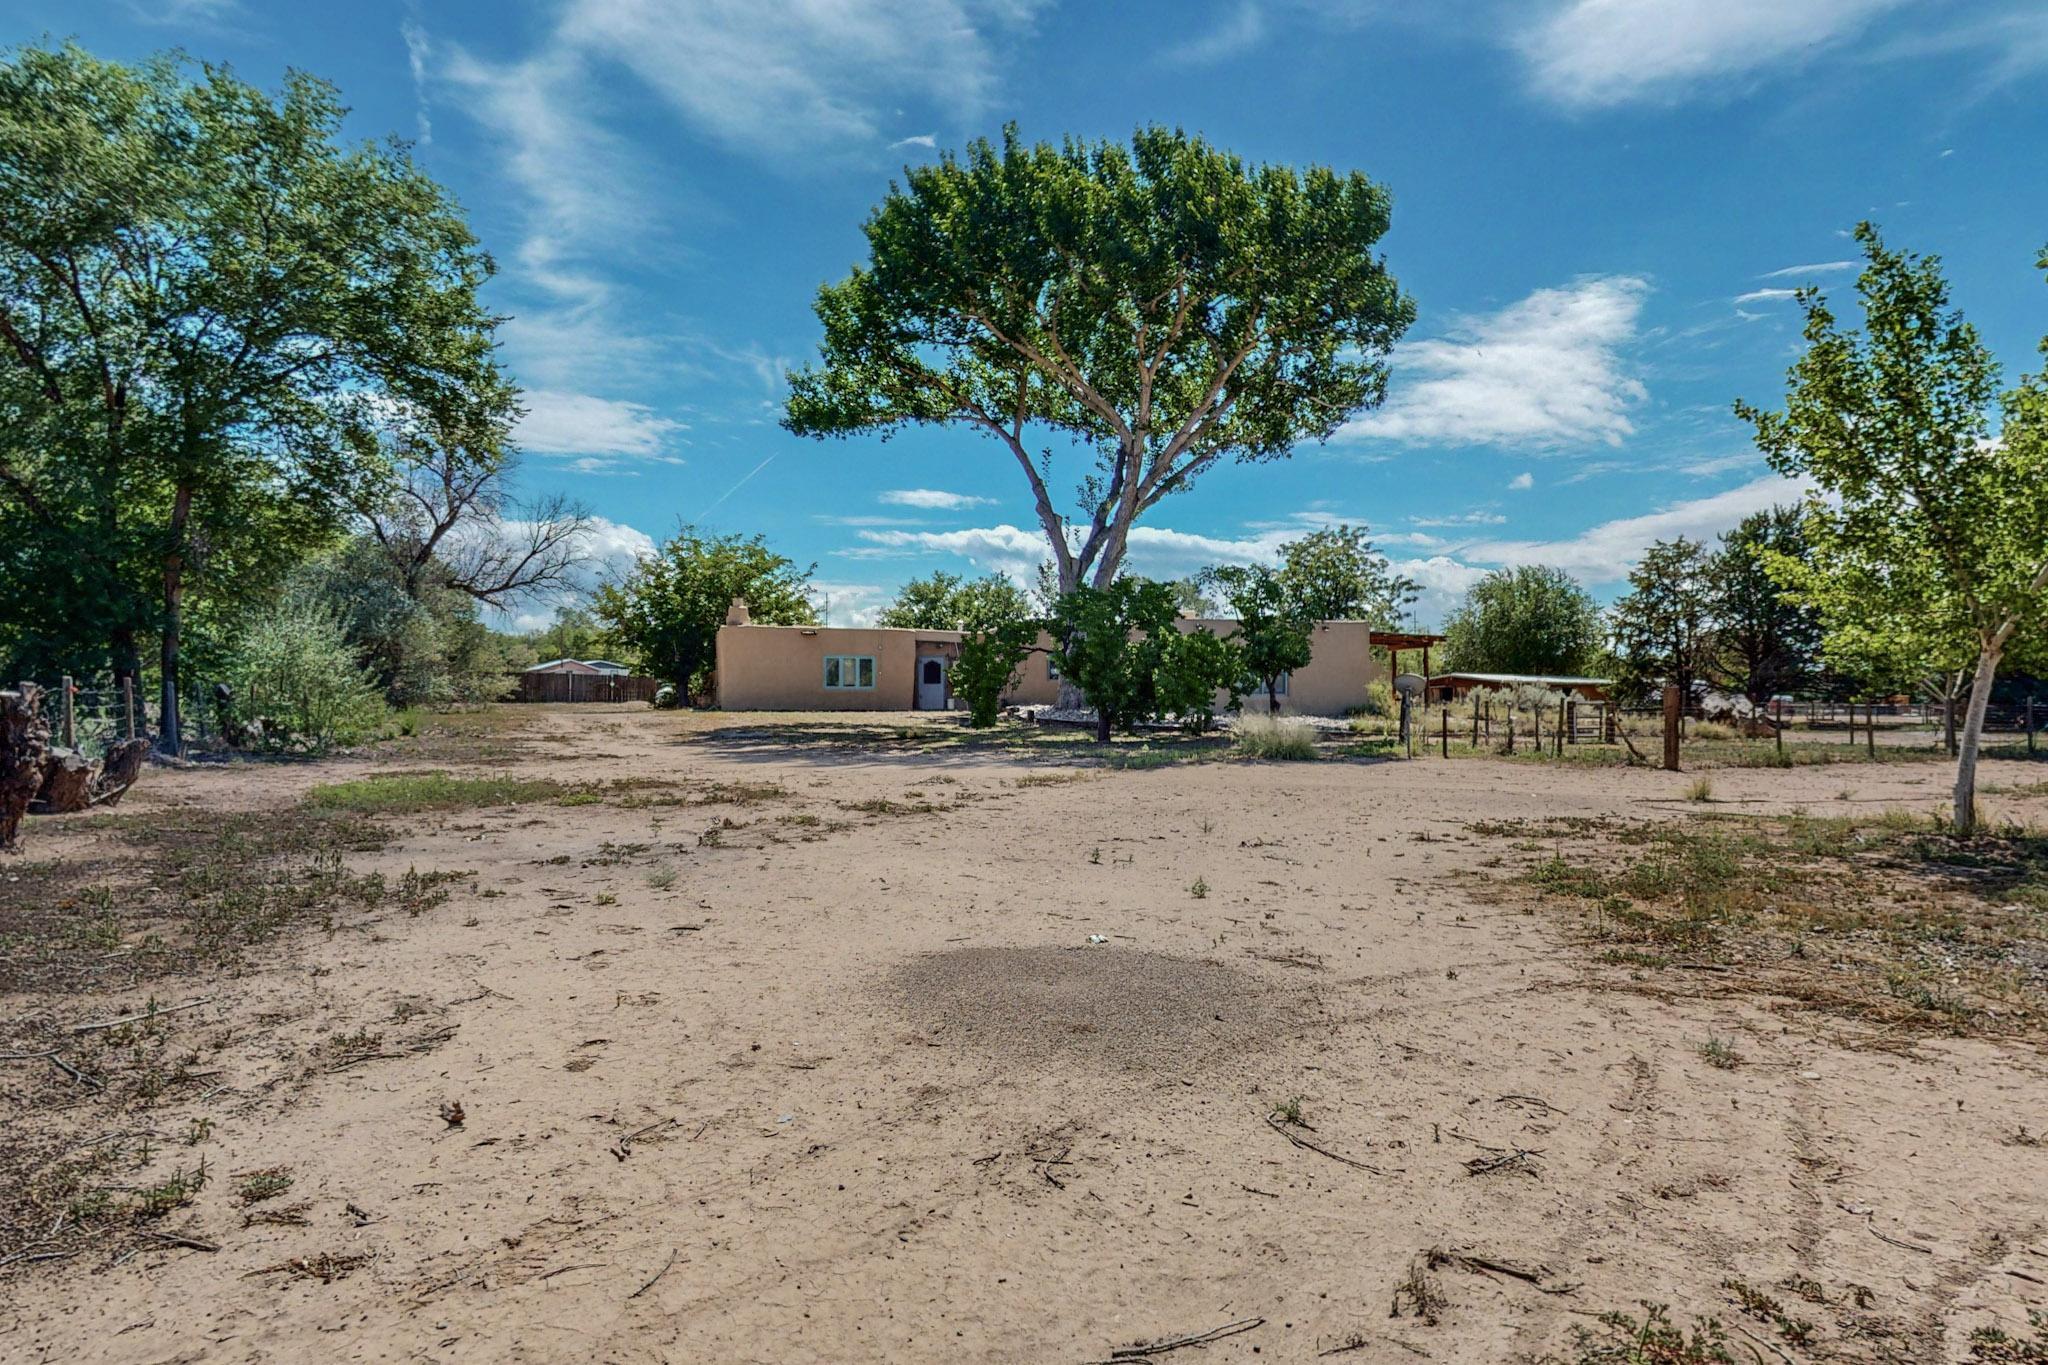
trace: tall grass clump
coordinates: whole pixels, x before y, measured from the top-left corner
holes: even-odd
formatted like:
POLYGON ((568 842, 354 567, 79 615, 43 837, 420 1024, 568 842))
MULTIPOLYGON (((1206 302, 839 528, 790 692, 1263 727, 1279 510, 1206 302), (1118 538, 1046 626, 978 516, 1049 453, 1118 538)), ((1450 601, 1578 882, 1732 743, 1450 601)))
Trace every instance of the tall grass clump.
POLYGON ((1306 721, 1247 714, 1238 719, 1233 730, 1233 752, 1243 758, 1292 761, 1311 760, 1316 757, 1313 728, 1306 721))

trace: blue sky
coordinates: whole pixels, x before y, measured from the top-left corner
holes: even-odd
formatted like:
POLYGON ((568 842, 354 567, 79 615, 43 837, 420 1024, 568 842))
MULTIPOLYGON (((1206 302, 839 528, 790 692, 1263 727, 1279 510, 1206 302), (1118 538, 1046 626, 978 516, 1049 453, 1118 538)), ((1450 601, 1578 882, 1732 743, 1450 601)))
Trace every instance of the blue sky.
POLYGON ((784 370, 814 353, 813 291, 863 256, 859 223, 899 169, 1016 120, 1028 137, 1124 137, 1140 122, 1178 123, 1248 158, 1362 169, 1395 193, 1388 263, 1420 307, 1383 409, 1279 464, 1223 469, 1154 511, 1133 543, 1133 568, 1162 576, 1264 555, 1299 530, 1339 519, 1368 523, 1385 551, 1428 588, 1417 615, 1427 625, 1485 569, 1518 561, 1561 564, 1606 596, 1644 543, 1677 534, 1708 535, 1794 491, 1756 461, 1730 400, 1775 401, 1798 338, 1794 286, 1851 287, 1854 222, 1874 218, 1893 243, 1942 254, 1962 304, 2013 373, 2038 367, 2048 291, 2032 262, 2048 237, 2048 5, 2038 0, 1207 0, 1105 5, 1029 0, 212 0, 0 0, 9 41, 74 36, 101 55, 128 57, 177 46, 267 86, 296 66, 337 83, 359 135, 413 138, 421 162, 457 194, 502 268, 490 301, 507 316, 505 359, 528 393, 523 482, 573 491, 604 517, 600 549, 614 567, 682 521, 755 533, 817 569, 835 621, 863 620, 906 578, 937 567, 1026 573, 1041 556, 1026 495, 1006 453, 962 431, 818 444, 776 427, 784 370))

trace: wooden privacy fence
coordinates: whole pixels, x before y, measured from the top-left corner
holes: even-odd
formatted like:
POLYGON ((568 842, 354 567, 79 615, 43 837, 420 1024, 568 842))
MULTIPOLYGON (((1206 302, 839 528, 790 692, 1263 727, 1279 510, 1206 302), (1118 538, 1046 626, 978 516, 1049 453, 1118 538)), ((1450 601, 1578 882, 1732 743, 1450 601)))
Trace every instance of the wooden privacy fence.
POLYGON ((510 699, 519 702, 565 703, 584 702, 651 702, 661 683, 659 679, 631 675, 559 673, 522 673, 517 675, 510 699))

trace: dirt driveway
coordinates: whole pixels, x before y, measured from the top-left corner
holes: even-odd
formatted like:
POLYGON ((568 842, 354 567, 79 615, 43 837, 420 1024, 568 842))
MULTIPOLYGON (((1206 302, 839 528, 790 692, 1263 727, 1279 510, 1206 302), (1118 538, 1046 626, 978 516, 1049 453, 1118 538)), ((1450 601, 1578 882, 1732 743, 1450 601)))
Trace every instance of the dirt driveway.
MULTIPOLYGON (((0 1018, 69 1026, 162 1000, 210 1002, 163 1020, 210 1077, 105 1125, 158 1134, 147 1179, 204 1159, 212 1179, 146 1240, 0 1269, 0 1356, 19 1361, 1082 1361, 1183 1336, 1228 1332, 1154 1360, 1579 1360, 1601 1313, 1664 1302, 1678 1323, 1718 1316, 1738 1359, 1968 1360, 1970 1331, 2048 1304, 2048 1150, 2022 1138, 2048 1127, 2048 1074, 2033 1047, 1952 1039, 1890 1046, 1746 1000, 1617 989, 1549 915, 1498 889, 1518 852, 1487 823, 1539 815, 1687 819, 1678 776, 1489 761, 1193 765, 1116 772, 1006 758, 779 744, 769 723, 567 707, 534 711, 489 754, 426 759, 458 773, 616 782, 624 796, 412 814, 357 870, 462 872, 443 903, 290 933, 227 969, 116 998, 0 997, 0 1018), (1740 1068, 1713 1065, 1710 1039, 1741 1051, 1740 1068), (1789 1329, 1727 1282, 1776 1302, 1789 1329)), ((1717 809, 1939 804, 1942 767, 1718 773, 1717 809)), ((141 812, 265 808, 396 762, 367 760, 150 775, 141 812)), ((66 1077, 17 1063, 0 1069, 0 1112, 20 1142, 83 1118, 26 1104, 66 1077)), ((98 837, 91 818, 34 826, 37 856, 90 857, 98 837)))

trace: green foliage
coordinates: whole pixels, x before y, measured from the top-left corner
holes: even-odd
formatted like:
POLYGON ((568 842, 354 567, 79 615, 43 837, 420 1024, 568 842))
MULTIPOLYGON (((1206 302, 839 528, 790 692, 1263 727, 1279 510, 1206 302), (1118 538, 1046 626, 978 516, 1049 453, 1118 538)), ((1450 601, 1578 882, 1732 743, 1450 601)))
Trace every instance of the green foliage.
POLYGON ((480 622, 476 599, 426 577, 410 588, 398 566, 376 541, 361 536, 302 565, 290 576, 288 592, 320 606, 335 617, 358 662, 392 705, 402 707, 488 701, 503 693, 510 664, 503 643, 480 622))
POLYGON ((898 591, 896 598, 877 615, 876 624, 883 627, 934 630, 979 631, 1032 615, 1027 595, 1005 576, 993 574, 970 580, 940 570, 927 577, 908 581, 898 591))
POLYGON ((1960 830, 1973 823, 1975 766, 1984 710, 2006 650, 2038 641, 2048 610, 2048 377, 2030 376, 2003 398, 2003 429, 1994 433, 2000 369, 1976 332, 1951 305, 1938 258, 1890 250, 1867 222, 1856 230, 1867 262, 1857 284, 1866 323, 1861 331, 1843 328, 1818 290, 1801 291, 1807 348, 1790 370, 1785 410, 1773 413, 1738 403, 1775 470, 1818 484, 1806 518, 1807 554, 1769 559, 1771 571, 1824 619, 1831 659, 1852 655, 1897 674, 1956 668, 1973 655, 1977 665, 1957 766, 1953 819, 1960 830))
POLYGON ((473 778, 453 776, 442 769, 384 774, 312 788, 305 801, 314 808, 366 814, 414 814, 428 811, 462 809, 549 801, 566 801, 573 791, 549 780, 500 776, 473 778))
POLYGON ((1171 712, 1200 730, 1212 716, 1214 691, 1227 687, 1235 698, 1235 683, 1243 670, 1235 649, 1206 630, 1183 634, 1177 627, 1173 590, 1165 584, 1137 578, 1119 578, 1105 588, 1078 588, 1058 601, 1050 629, 1055 642, 1053 655, 1062 677, 1074 683, 1098 715, 1098 738, 1106 741, 1114 728, 1128 729, 1171 712))
POLYGON ((1204 581, 1215 586, 1227 602, 1239 625, 1231 638, 1239 652, 1246 673, 1267 695, 1270 713, 1280 709, 1277 687, 1281 675, 1306 666, 1311 659, 1316 618, 1293 590, 1283 573, 1262 565, 1218 567, 1205 572, 1204 581))
POLYGON ((1170 582, 1168 586, 1174 595, 1176 610, 1183 617, 1202 619, 1213 618, 1220 614, 1220 606, 1204 589, 1203 584, 1196 578, 1181 578, 1170 582))
POLYGON ((968 701, 970 727, 987 728, 996 724, 1002 695, 1016 684, 1019 668, 1032 651, 1040 629, 1036 619, 1016 618, 992 623, 964 634, 950 675, 953 691, 968 701))
POLYGON ((371 679, 360 668, 339 621, 318 603, 290 598, 276 609, 254 619, 235 653, 228 676, 233 692, 232 710, 237 740, 275 751, 322 751, 336 744, 356 743, 374 736, 387 718, 387 709, 371 679))
POLYGON ((532 658, 527 662, 534 663, 564 658, 581 660, 608 657, 614 646, 604 626, 590 610, 581 607, 564 605, 558 608, 551 624, 522 638, 532 658))
POLYGON ((1106 142, 1027 145, 1015 130, 910 170, 865 222, 870 262, 819 293, 815 308, 824 330, 820 365, 793 373, 784 424, 799 435, 834 436, 927 423, 966 427, 996 440, 1024 471, 1062 592, 1083 584, 1105 589, 1118 573, 1135 519, 1227 457, 1249 462, 1283 459, 1300 442, 1326 439, 1356 412, 1383 400, 1387 352, 1414 315, 1374 248, 1389 226, 1389 195, 1360 173, 1250 165, 1182 131, 1142 128, 1127 147, 1106 142), (1050 435, 1096 452, 1074 529, 1054 504, 1034 449, 1050 435))
POLYGON ((612 640, 634 659, 643 673, 665 680, 690 697, 704 693, 715 664, 716 636, 735 598, 745 598, 752 621, 764 624, 817 624, 817 615, 808 584, 815 567, 801 569, 789 559, 769 549, 761 536, 708 535, 686 525, 651 558, 641 560, 622 581, 599 588, 594 609, 612 640))
POLYGON ((1708 563, 1705 578, 1713 624, 1713 647, 1704 667, 1711 682, 1760 706, 1774 696, 1799 690, 1814 677, 1820 653, 1821 627, 1818 611, 1789 595, 1771 571, 1773 562, 1803 562, 1806 556, 1805 513, 1796 507, 1773 507, 1750 515, 1722 537, 1722 547, 1708 563))
POLYGON ((1714 1318, 1696 1324, 1689 1334, 1670 1321, 1666 1306, 1644 1301, 1644 1318, 1639 1322, 1626 1313, 1612 1312, 1600 1316, 1598 1329, 1575 1328, 1579 1348, 1573 1365, 1735 1365, 1735 1357, 1729 1352, 1725 1333, 1714 1318))
POLYGON ((331 86, 293 73, 274 97, 213 66, 196 72, 172 57, 124 67, 67 47, 18 49, 0 67, 0 281, 11 338, 0 354, 0 561, 0 600, 29 607, 7 634, 74 665, 95 635, 115 668, 133 669, 143 636, 157 635, 168 696, 179 671, 188 596, 225 615, 267 598, 287 567, 330 536, 350 506, 389 473, 370 432, 396 404, 438 413, 468 406, 509 410, 510 391, 495 371, 492 319, 475 297, 492 268, 456 208, 397 144, 342 144, 343 106, 331 86), (35 604, 72 589, 61 622, 35 604))
POLYGON ((1415 582, 1392 572, 1388 560, 1374 549, 1365 527, 1345 524, 1321 529, 1281 546, 1280 577, 1286 591, 1310 620, 1363 620, 1382 627, 1393 626, 1420 591, 1415 582))
POLYGON ((1629 576, 1632 591, 1617 600, 1610 610, 1617 693, 1627 699, 1640 699, 1656 684, 1675 684, 1689 700, 1695 683, 1702 677, 1712 650, 1712 622, 1707 580, 1710 558, 1702 544, 1683 537, 1651 544, 1629 576))
POLYGON ((1520 566, 1491 572, 1471 588, 1446 620, 1442 667, 1447 671, 1486 672, 1548 676, 1585 676, 1598 666, 1603 646, 1603 627, 1598 604, 1568 571, 1546 566, 1520 566))

